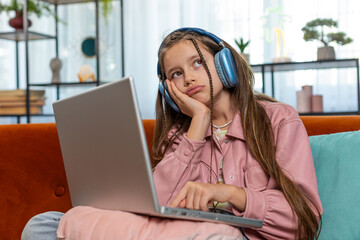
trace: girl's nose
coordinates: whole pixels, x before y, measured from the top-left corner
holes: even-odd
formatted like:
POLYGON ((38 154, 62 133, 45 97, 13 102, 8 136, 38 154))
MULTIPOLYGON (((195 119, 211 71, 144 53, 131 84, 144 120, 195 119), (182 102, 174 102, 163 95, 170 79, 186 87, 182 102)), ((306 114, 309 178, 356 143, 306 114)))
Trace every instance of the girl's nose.
POLYGON ((185 75, 184 84, 187 86, 196 80, 195 79, 195 78, 193 74, 189 73, 188 73, 185 75))

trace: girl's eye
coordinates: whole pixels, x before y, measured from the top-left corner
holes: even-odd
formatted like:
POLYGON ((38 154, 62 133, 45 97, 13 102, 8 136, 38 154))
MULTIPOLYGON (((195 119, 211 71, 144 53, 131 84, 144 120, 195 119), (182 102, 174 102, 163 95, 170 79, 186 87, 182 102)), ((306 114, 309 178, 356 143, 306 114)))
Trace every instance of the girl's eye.
POLYGON ((180 76, 181 76, 181 72, 177 71, 179 72, 176 72, 172 74, 172 78, 176 78, 180 76))
POLYGON ((197 60, 197 62, 196 60, 194 64, 195 66, 196 67, 202 66, 202 61, 201 60, 197 60))

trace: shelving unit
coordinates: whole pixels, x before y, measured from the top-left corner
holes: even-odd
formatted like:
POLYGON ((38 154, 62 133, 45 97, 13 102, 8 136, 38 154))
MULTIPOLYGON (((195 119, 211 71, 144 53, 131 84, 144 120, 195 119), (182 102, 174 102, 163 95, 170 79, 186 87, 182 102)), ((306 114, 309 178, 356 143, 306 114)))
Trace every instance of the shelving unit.
MULTIPOLYGON (((53 116, 53 114, 30 114, 30 87, 56 87, 56 100, 60 99, 60 88, 64 87, 85 86, 97 86, 103 83, 100 79, 100 65, 99 42, 99 0, 42 0, 44 1, 53 4, 55 8, 55 16, 58 16, 58 5, 95 2, 95 19, 96 23, 95 36, 95 45, 96 67, 96 82, 67 82, 53 83, 49 82, 39 83, 31 83, 29 77, 29 50, 28 41, 51 39, 55 40, 56 50, 55 48, 57 58, 59 56, 58 37, 58 22, 55 22, 55 36, 29 31, 27 27, 27 10, 27 1, 24 1, 24 29, 10 32, 4 32, 0 33, 0 39, 15 41, 16 47, 16 86, 18 90, 20 88, 19 69, 19 51, 18 44, 21 40, 25 42, 25 67, 26 89, 26 114, 20 114, 16 115, 12 114, 2 114, 0 117, 17 117, 19 123, 21 117, 26 117, 27 123, 30 123, 30 116, 53 116)), ((121 28, 121 41, 122 47, 121 51, 122 63, 122 75, 124 72, 124 58, 123 51, 124 47, 123 42, 123 2, 120 0, 121 28)))
MULTIPOLYGON (((29 80, 28 69, 28 41, 44 40, 51 39, 56 39, 56 36, 29 31, 25 28, 24 30, 18 30, 10 32, 4 32, 0 33, 0 39, 15 41, 15 60, 16 68, 15 66, 16 72, 16 88, 19 89, 20 87, 19 61, 19 42, 23 41, 25 42, 26 68, 26 106, 26 110, 27 114, 1 114, 0 117, 17 117, 17 122, 20 123, 20 118, 26 116, 28 120, 27 122, 30 122, 30 109, 29 105, 30 99, 29 101, 30 96, 28 84, 29 80)), ((38 114, 34 114, 34 116, 41 116, 38 114)), ((46 116, 49 114, 40 114, 44 116, 46 116)))
POLYGON ((270 77, 271 85, 271 96, 274 97, 275 93, 274 77, 274 73, 277 72, 293 71, 302 70, 312 70, 329 69, 352 68, 356 68, 356 73, 357 101, 358 111, 350 112, 336 112, 316 113, 312 113, 300 114, 303 115, 343 115, 360 114, 360 98, 359 59, 356 58, 352 59, 346 59, 326 60, 320 61, 298 62, 272 63, 261 64, 251 65, 254 73, 262 73, 262 92, 265 93, 265 80, 265 74, 270 72, 271 78, 270 77))

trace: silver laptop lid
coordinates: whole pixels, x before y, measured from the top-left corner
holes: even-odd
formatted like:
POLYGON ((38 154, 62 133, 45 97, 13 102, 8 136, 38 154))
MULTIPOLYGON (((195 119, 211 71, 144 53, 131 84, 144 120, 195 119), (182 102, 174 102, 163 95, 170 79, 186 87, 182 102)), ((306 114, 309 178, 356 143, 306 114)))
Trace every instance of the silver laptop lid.
POLYGON ((151 165, 136 96, 133 79, 129 77, 118 81, 99 86, 88 91, 53 103, 53 107, 68 183, 70 193, 73 206, 88 205, 110 209, 126 210, 130 212, 145 213, 159 212, 159 208, 151 170, 151 165))

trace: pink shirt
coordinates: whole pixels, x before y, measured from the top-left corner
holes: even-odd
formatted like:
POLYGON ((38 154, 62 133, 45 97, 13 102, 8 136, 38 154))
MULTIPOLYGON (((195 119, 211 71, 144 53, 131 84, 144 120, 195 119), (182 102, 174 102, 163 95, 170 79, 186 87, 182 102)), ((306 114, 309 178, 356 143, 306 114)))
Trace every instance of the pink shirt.
MULTIPOLYGON (((246 228, 243 229, 249 239, 294 239, 297 231, 297 219, 282 192, 278 190, 277 185, 262 169, 258 162, 252 157, 246 144, 239 113, 234 118, 225 137, 218 144, 215 139, 214 155, 212 169, 217 173, 222 157, 224 157, 223 168, 224 180, 226 184, 231 184, 244 189, 246 193, 247 203, 245 211, 240 212, 233 208, 234 215, 263 220, 263 227, 255 230, 246 228)), ((319 207, 322 213, 320 198, 318 194, 317 183, 309 140, 306 130, 297 113, 291 106, 281 103, 262 102, 272 124, 276 146, 276 157, 279 165, 283 170, 314 203, 319 207)), ((160 205, 169 205, 185 183, 189 181, 208 182, 210 176, 209 171, 211 146, 210 141, 210 127, 204 141, 195 141, 188 139, 184 133, 165 154, 165 156, 154 170, 154 180, 160 205)), ((215 181, 216 175, 211 177, 215 181)))

